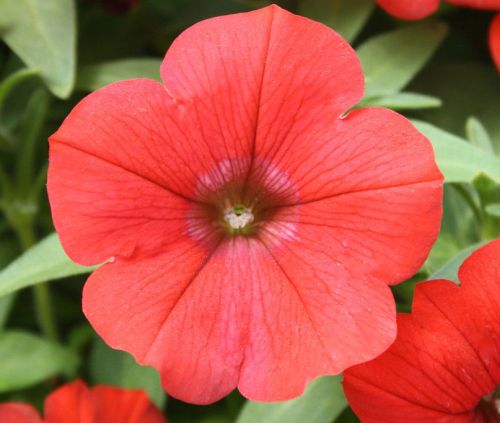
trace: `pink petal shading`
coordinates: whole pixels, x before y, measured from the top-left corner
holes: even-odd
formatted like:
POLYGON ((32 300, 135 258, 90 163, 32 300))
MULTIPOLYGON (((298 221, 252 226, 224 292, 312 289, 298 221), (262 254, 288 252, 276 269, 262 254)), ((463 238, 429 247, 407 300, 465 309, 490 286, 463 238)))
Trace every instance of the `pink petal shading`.
POLYGON ((372 361, 349 369, 345 373, 344 389, 347 397, 356 414, 365 422, 453 422, 486 421, 475 415, 477 406, 484 395, 491 393, 500 381, 500 278, 500 240, 496 240, 471 255, 460 268, 459 277, 462 283, 461 288, 448 281, 432 281, 419 284, 416 289, 412 315, 398 315, 398 336, 396 341, 384 354, 372 361))
POLYGON ((332 265, 329 257, 324 256, 321 270, 317 270, 309 257, 301 262, 304 267, 299 273, 287 276, 282 267, 257 239, 240 237, 223 241, 210 257, 201 264, 187 257, 189 250, 179 249, 176 266, 192 276, 179 275, 179 279, 188 280, 189 284, 180 284, 167 264, 175 261, 171 255, 140 263, 108 264, 94 273, 85 287, 84 308, 89 319, 97 323, 96 328, 113 347, 130 350, 141 363, 159 367, 165 389, 172 395, 183 400, 202 404, 222 398, 238 385, 244 395, 254 399, 281 400, 297 396, 303 391, 305 382, 322 373, 337 373, 351 363, 370 358, 388 346, 394 338, 394 305, 390 292, 385 285, 358 278, 351 284, 346 270, 332 265), (111 318, 119 324, 110 325, 111 318))
POLYGON ((500 71, 500 14, 497 14, 492 21, 490 25, 489 32, 489 46, 492 58, 499 73, 500 71))
POLYGON ((12 403, 4 403, 0 404, 0 422, 5 423, 43 423, 37 412, 32 406, 28 404, 18 403, 10 402, 12 403))
POLYGON ((384 9, 388 13, 397 18, 407 20, 416 20, 424 18, 435 12, 438 8, 440 0, 377 0, 378 5, 384 9))

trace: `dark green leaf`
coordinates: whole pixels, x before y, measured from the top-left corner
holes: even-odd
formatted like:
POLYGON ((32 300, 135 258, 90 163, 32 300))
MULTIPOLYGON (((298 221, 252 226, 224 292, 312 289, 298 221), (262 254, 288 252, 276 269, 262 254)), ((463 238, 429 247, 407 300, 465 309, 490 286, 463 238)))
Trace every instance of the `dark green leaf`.
POLYGON ((141 389, 146 391, 151 399, 157 406, 161 408, 165 405, 166 397, 165 393, 161 386, 158 372, 153 368, 137 364, 133 357, 129 354, 125 352, 111 349, 99 339, 96 339, 91 355, 90 362, 90 371, 94 384, 105 384, 130 389, 141 389))
POLYGON ((375 4, 373 0, 304 0, 300 3, 299 10, 300 14, 323 23, 331 27, 349 42, 353 41, 361 30, 373 11, 375 4))
POLYGON ((311 423, 330 423, 342 412, 347 404, 341 385, 341 376, 324 376, 311 383, 304 394, 299 398, 285 402, 267 403, 248 401, 243 408, 237 420, 237 423, 302 423, 306 422, 311 423))
POLYGON ((409 83, 427 62, 445 37, 448 27, 443 23, 435 21, 426 22, 404 27, 391 32, 376 36, 363 43, 357 50, 365 75, 366 86, 365 93, 366 99, 373 96, 393 94, 399 91, 409 83))

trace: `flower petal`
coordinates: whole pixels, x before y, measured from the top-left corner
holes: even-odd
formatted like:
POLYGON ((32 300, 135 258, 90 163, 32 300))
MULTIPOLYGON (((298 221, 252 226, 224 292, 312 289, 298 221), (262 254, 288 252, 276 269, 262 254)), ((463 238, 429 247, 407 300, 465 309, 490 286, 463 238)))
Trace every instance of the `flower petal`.
POLYGON ((54 391, 46 398, 44 407, 45 423, 67 423, 71 421, 86 423, 94 423, 96 414, 95 406, 92 401, 90 390, 82 381, 78 380, 77 381, 64 385, 54 391))
POLYGON ((107 386, 97 386, 91 389, 91 393, 98 417, 94 422, 145 423, 166 423, 166 419, 153 403, 149 400, 144 391, 128 390, 107 386))
POLYGON ((66 252, 76 261, 82 264, 96 264, 114 256, 128 257, 142 253, 155 254, 187 231, 187 215, 190 209, 190 200, 185 197, 193 194, 197 181, 195 160, 179 154, 179 149, 185 150, 197 136, 188 136, 178 128, 183 127, 195 132, 183 111, 172 102, 161 85, 150 80, 131 80, 110 85, 88 96, 76 106, 60 128, 50 139, 50 162, 48 178, 48 189, 54 223, 66 252))
POLYGON ((489 46, 492 57, 496 67, 499 73, 500 71, 500 14, 497 14, 492 21, 490 25, 489 32, 489 46))
POLYGON ((500 309, 499 285, 500 263, 500 240, 496 240, 474 253, 462 266, 459 273, 462 286, 458 287, 450 281, 432 281, 417 285, 412 315, 398 315, 398 336, 396 341, 383 355, 368 363, 350 368, 345 374, 344 388, 350 404, 361 419, 367 422, 396 422, 407 421, 407 415, 414 416, 414 421, 450 422, 459 421, 470 421, 476 407, 482 397, 492 391, 500 380, 500 309))
POLYGON ((417 0, 419 1, 411 0, 377 0, 378 5, 391 15, 400 19, 411 20, 416 20, 424 18, 435 12, 438 8, 440 0, 417 0))
POLYGON ((0 421, 3 423, 43 423, 37 412, 32 406, 28 404, 18 403, 10 402, 12 403, 4 403, 0 404, 0 421))
POLYGON ((237 237, 223 241, 210 257, 200 254, 194 258, 193 249, 187 245, 176 250, 177 258, 170 254, 139 262, 106 265, 92 275, 84 289, 84 311, 101 336, 113 347, 131 351, 140 363, 152 365, 161 371, 163 386, 172 396, 186 401, 203 404, 220 399, 237 386, 248 398, 264 400, 283 400, 299 395, 308 381, 320 374, 339 372, 349 365, 371 358, 389 345, 395 336, 393 299, 386 286, 356 277, 356 285, 349 283, 344 271, 324 262, 321 275, 310 266, 301 270, 292 283, 262 244, 255 238, 237 237))
POLYGON ((204 129, 224 134, 221 145, 213 144, 215 150, 226 147, 228 156, 245 155, 250 150, 254 156, 250 165, 267 161, 268 156, 273 155, 277 145, 284 149, 302 133, 325 125, 355 105, 362 97, 364 80, 360 64, 352 48, 336 33, 324 25, 290 13, 274 5, 253 12, 219 17, 200 22, 186 30, 176 39, 167 53, 160 72, 170 94, 181 101, 192 100, 193 107, 203 119, 204 129))

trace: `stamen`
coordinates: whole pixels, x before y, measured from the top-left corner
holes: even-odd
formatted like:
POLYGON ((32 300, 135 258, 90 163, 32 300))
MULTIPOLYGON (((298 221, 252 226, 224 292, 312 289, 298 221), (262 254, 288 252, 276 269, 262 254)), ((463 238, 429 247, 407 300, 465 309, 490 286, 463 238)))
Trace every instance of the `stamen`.
POLYGON ((250 208, 240 205, 235 206, 227 208, 224 212, 224 219, 231 229, 236 231, 244 229, 254 221, 254 216, 250 208))

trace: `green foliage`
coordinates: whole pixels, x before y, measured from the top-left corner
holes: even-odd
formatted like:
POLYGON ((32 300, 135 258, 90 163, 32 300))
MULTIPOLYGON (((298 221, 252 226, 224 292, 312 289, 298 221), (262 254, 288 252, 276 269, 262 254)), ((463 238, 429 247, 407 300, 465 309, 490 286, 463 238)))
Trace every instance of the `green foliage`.
POLYGON ((305 422, 312 423, 328 423, 333 421, 343 410, 347 404, 342 390, 341 381, 341 377, 325 376, 311 382, 305 393, 300 397, 291 401, 272 403, 264 403, 248 401, 243 408, 238 418, 236 423, 301 423, 305 422))
POLYGON ((142 389, 146 391, 151 399, 158 407, 162 408, 165 406, 166 396, 161 386, 159 374, 155 369, 145 366, 140 366, 131 355, 125 352, 111 349, 99 339, 97 337, 92 348, 90 359, 90 372, 93 383, 109 385, 132 389, 142 389))
POLYGON ((161 82, 160 73, 161 59, 145 58, 134 58, 114 61, 84 66, 79 70, 76 85, 76 89, 84 91, 93 91, 104 86, 117 81, 138 78, 149 78, 161 82))
POLYGON ((357 106, 359 107, 367 107, 369 106, 389 108, 395 110, 411 110, 433 108, 440 107, 442 104, 441 100, 435 97, 421 94, 406 92, 402 92, 398 93, 366 98, 357 106))
POLYGON ((299 8, 299 13, 310 18, 321 22, 331 27, 349 42, 354 41, 375 8, 374 0, 308 0, 300 3, 299 8))
POLYGON ((70 94, 74 85, 76 36, 75 7, 73 0, 0 0, 0 35, 13 51, 31 68, 39 71, 53 93, 58 97, 67 98, 70 94))
POLYGON ((447 32, 447 25, 437 21, 427 21, 376 36, 364 42, 357 50, 365 75, 366 86, 365 91, 365 98, 397 93, 409 83, 427 62, 443 40, 447 32))
POLYGON ((41 338, 28 333, 17 331, 7 331, 0 334, 0 376, 0 392, 4 392, 31 386, 41 382, 52 376, 64 374, 69 377, 74 375, 79 362, 78 358, 69 350, 41 338))
POLYGON ((79 266, 69 259, 63 250, 57 234, 53 233, 41 241, 22 255, 0 272, 0 296, 14 292, 22 288, 50 280, 90 272, 94 267, 79 266))

